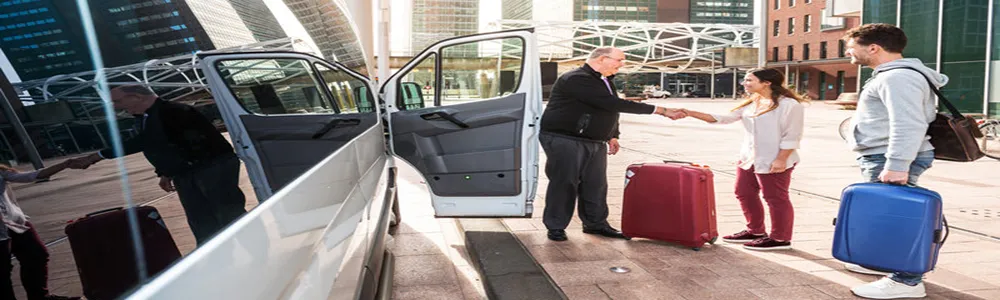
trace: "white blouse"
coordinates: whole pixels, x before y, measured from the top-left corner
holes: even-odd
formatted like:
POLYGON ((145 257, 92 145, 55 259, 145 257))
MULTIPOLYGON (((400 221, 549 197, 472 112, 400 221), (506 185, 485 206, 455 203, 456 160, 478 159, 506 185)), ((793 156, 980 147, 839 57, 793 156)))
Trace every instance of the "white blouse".
MULTIPOLYGON (((804 107, 797 101, 791 98, 784 97, 779 100, 779 106, 773 110, 756 117, 756 105, 752 103, 741 108, 724 115, 711 114, 718 121, 714 124, 728 124, 741 120, 745 130, 744 139, 741 147, 739 168, 749 170, 752 166, 757 174, 770 174, 770 169, 780 150, 787 149, 798 149, 802 137, 804 126, 804 107)), ((796 150, 787 159, 786 165, 789 169, 800 160, 796 150)))

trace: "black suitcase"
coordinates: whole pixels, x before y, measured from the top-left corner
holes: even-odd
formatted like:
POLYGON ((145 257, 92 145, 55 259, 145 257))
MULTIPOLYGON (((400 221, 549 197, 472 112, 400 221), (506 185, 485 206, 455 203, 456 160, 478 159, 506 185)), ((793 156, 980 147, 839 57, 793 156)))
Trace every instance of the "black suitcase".
MULTIPOLYGON (((65 231, 72 250, 83 288, 83 294, 90 300, 116 299, 139 285, 138 267, 128 221, 127 210, 120 207, 91 213, 84 217, 71 222, 66 226, 65 231)), ((146 279, 150 278, 166 268, 182 256, 160 215, 154 207, 146 206, 131 208, 136 211, 146 265, 146 279)))

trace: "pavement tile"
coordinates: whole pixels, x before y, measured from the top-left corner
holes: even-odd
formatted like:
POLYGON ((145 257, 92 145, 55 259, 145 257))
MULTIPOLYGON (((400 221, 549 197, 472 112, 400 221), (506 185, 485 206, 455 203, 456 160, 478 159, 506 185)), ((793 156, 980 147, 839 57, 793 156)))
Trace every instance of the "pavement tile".
POLYGON ((1000 282, 996 282, 990 283, 946 269, 937 269, 925 275, 925 279, 939 285, 960 291, 991 289, 1000 289, 1000 282))
POLYGON ((656 279, 637 265, 627 260, 612 260, 610 261, 595 261, 575 262, 553 263, 542 264, 543 268, 559 286, 591 285, 595 284, 642 281, 648 281, 656 279), (614 273, 610 271, 610 267, 616 267, 618 266, 629 268, 632 271, 628 273, 614 273))
POLYGON ((445 244, 443 235, 440 233, 400 233, 394 236, 395 242, 393 243, 391 251, 397 256, 423 255, 442 254, 448 248, 445 244))
POLYGON ((757 274, 753 276, 770 284, 777 287, 790 286, 814 285, 830 283, 830 282, 814 276, 803 275, 798 273, 777 273, 775 274, 757 274))
POLYGON ((581 285, 579 286, 571 286, 563 287, 562 290, 568 299, 577 300, 610 300, 611 298, 597 285, 581 285))
POLYGON ((827 295, 834 298, 839 299, 866 299, 853 295, 849 288, 839 284, 830 283, 832 284, 825 284, 811 285, 811 287, 822 292, 827 295))
POLYGON ((560 243, 555 246, 571 261, 592 261, 613 260, 621 258, 621 253, 614 249, 601 243, 560 243))
POLYGON ((457 281, 456 273, 448 257, 442 254, 436 255, 399 256, 395 258, 394 287, 399 286, 433 285, 442 284, 450 284, 454 285, 457 281))
POLYGON ((399 300, 419 300, 430 299, 453 300, 462 300, 466 299, 463 294, 460 287, 452 284, 440 284, 436 285, 426 285, 410 286, 394 287, 392 293, 393 291, 392 299, 399 300))
POLYGON ((745 275, 741 276, 709 277, 693 277, 692 280, 701 286, 710 289, 747 289, 769 287, 774 285, 750 275, 745 275))
POLYGON ((811 300, 834 299, 835 298, 822 292, 821 291, 810 286, 794 286, 790 287, 779 287, 765 288, 749 289, 750 292, 765 300, 811 300))
POLYGON ((598 287, 613 299, 617 300, 621 299, 626 300, 644 300, 648 299, 665 300, 684 300, 684 298, 671 289, 661 284, 657 281, 651 281, 647 282, 631 282, 607 284, 600 284, 598 287))
POLYGON ((528 249, 536 261, 541 264, 549 263, 568 262, 572 261, 559 249, 558 245, 552 244, 544 244, 538 245, 528 246, 528 249))

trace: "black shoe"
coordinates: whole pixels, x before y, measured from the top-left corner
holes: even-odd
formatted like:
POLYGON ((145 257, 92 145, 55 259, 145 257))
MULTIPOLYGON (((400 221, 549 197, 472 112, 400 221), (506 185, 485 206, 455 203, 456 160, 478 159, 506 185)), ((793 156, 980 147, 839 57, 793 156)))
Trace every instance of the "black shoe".
POLYGON ((566 241, 568 238, 564 229, 551 229, 549 230, 548 231, 548 237, 550 240, 557 241, 566 241))
POLYGON ((621 232, 613 227, 607 226, 607 227, 596 229, 590 229, 586 228, 582 231, 587 234, 598 234, 607 237, 615 238, 619 238, 629 240, 632 238, 626 236, 621 232))

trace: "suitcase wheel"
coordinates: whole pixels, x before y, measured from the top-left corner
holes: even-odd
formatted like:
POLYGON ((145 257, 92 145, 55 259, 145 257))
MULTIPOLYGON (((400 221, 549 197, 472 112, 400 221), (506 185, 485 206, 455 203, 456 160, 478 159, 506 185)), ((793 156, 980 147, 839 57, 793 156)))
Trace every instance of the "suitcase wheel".
POLYGON ((714 245, 718 238, 719 237, 713 237, 712 239, 707 242, 711 245, 714 245))
POLYGON ((626 240, 631 240, 632 238, 633 237, 623 235, 623 238, 626 240))
POLYGON ((701 249, 701 247, 695 247, 691 249, 694 251, 700 251, 701 249))

